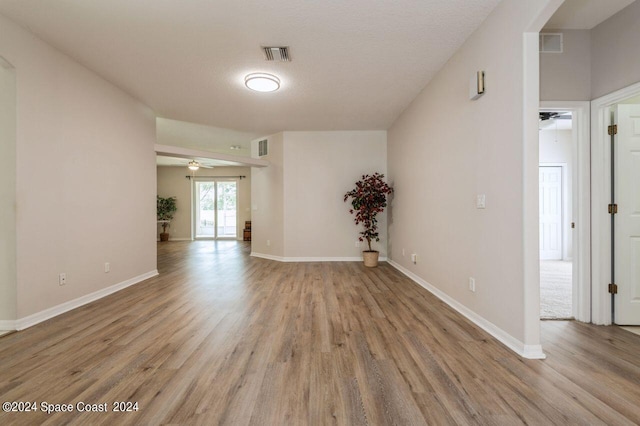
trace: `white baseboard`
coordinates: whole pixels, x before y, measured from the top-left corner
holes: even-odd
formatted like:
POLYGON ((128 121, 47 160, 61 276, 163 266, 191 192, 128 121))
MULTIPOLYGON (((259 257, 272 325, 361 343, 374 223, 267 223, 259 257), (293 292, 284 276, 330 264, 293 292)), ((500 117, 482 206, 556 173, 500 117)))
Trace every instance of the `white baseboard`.
MULTIPOLYGON (((194 241, 190 238, 170 238, 168 242, 177 241, 194 241)), ((158 242, 160 242, 160 239, 155 240, 158 242)))
MULTIPOLYGON (((286 257, 276 256, 254 252, 251 252, 250 256, 255 257, 282 262, 344 262, 363 261, 362 256, 354 257, 286 257)), ((387 261, 387 257, 380 257, 378 261, 387 261)))
POLYGON ((541 345, 526 345, 503 330, 457 301, 448 295, 410 271, 390 259, 388 263, 399 271, 424 288, 446 303, 451 307, 495 338, 517 354, 525 358, 532 359, 544 359, 547 357, 542 350, 541 345))
POLYGON ((282 262, 285 260, 283 260, 284 258, 283 257, 266 254, 255 252, 251 252, 250 255, 251 257, 255 257, 282 262))
POLYGON ((16 321, 12 320, 0 320, 0 332, 5 331, 12 331, 16 330, 16 321))
POLYGON ((158 275, 158 270, 153 270, 111 286, 58 305, 17 320, 15 322, 13 330, 22 330, 54 317, 99 299, 150 278, 158 275))

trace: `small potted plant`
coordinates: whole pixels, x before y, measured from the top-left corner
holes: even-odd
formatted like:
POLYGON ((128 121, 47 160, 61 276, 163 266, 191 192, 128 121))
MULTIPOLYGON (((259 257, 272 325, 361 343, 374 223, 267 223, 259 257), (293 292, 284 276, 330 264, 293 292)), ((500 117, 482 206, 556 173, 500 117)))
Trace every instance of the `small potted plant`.
POLYGON ((172 197, 164 198, 157 195, 157 218, 158 222, 162 224, 163 231, 160 235, 160 241, 164 242, 169 240, 169 235, 166 228, 170 226, 170 222, 173 218, 174 214, 177 210, 176 201, 176 197, 172 197))
POLYGON ((376 217, 378 213, 382 213, 387 205, 387 196, 393 194, 393 188, 383 181, 384 175, 376 172, 372 175, 363 175, 361 180, 355 183, 355 188, 345 194, 344 199, 345 203, 350 197, 352 208, 348 211, 352 214, 356 214, 354 220, 356 225, 362 224, 364 229, 360 234, 359 241, 367 240, 368 250, 363 251, 364 265, 368 267, 374 267, 378 265, 379 252, 372 249, 371 244, 371 240, 379 241, 379 236, 376 217))

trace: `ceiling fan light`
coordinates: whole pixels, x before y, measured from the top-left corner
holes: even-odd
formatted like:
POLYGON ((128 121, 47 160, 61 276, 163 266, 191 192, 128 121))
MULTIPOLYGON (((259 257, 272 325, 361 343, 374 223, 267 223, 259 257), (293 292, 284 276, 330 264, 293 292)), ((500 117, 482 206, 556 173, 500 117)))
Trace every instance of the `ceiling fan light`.
POLYGON ((245 83, 246 87, 252 90, 262 92, 272 92, 278 90, 280 87, 280 82, 279 78, 273 75, 265 73, 254 73, 248 74, 245 78, 245 83))
POLYGON ((195 171, 199 169, 199 165, 198 163, 194 161, 190 161, 188 164, 188 168, 193 171, 195 171))

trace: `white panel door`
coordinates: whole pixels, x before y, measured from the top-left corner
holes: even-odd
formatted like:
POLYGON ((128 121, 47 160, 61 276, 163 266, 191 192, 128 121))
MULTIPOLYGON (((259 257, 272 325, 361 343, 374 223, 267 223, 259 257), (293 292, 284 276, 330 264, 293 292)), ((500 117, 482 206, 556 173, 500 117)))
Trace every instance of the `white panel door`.
POLYGON ((640 325, 640 105, 617 105, 616 122, 619 126, 615 144, 615 170, 614 174, 615 184, 615 201, 618 206, 618 212, 615 216, 615 281, 618 286, 618 293, 615 299, 615 320, 618 325, 640 325))
POLYGON ((556 166, 539 166, 539 216, 540 224, 539 228, 540 234, 540 260, 562 260, 562 167, 556 166))

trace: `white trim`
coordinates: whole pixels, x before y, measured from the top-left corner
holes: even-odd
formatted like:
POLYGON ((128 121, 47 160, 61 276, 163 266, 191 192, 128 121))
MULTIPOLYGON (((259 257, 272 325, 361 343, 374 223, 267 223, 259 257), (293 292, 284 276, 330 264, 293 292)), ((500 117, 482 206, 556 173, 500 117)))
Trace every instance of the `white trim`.
MULTIPOLYGON (((16 321, 14 320, 0 320, 0 332, 13 331, 17 330, 16 329, 16 321)), ((0 56, 0 60, 1 62, 1 58, 0 56)))
MULTIPOLYGON (((363 261, 362 256, 354 257, 287 257, 277 256, 255 252, 251 252, 250 256, 255 257, 282 262, 346 262, 363 261)), ((387 257, 379 257, 379 261, 387 261, 387 257)))
MULTIPOLYGON (((192 241, 192 239, 187 237, 188 238, 178 238, 170 237, 170 239, 166 242, 183 241, 192 241)), ((160 240, 158 239, 155 241, 160 242, 160 240)))
POLYGON ((610 106, 625 100, 632 97, 638 96, 640 93, 640 82, 638 82, 629 86, 616 91, 598 98, 591 101, 592 111, 596 112, 594 107, 610 106))
MULTIPOLYGON (((522 159, 522 206, 522 284, 522 298, 519 302, 522 306, 523 336, 523 343, 529 345, 540 345, 540 302, 539 253, 539 108, 539 71, 538 32, 540 28, 536 28, 534 32, 525 32, 522 39, 523 47, 523 80, 522 95, 523 103, 521 112, 523 125, 521 145, 522 159)), ((548 6, 542 13, 549 13, 548 6)))
POLYGON ((412 272, 393 261, 389 259, 388 263, 396 269, 437 297, 459 313, 481 328, 520 356, 530 359, 544 359, 547 357, 542 350, 541 345, 526 345, 495 325, 457 301, 445 293, 424 280, 412 272))
POLYGON ((572 164, 572 178, 573 216, 571 220, 576 226, 573 236, 573 311, 573 315, 578 321, 587 322, 592 322, 592 309, 591 302, 592 298, 591 251, 591 180, 590 101, 542 101, 540 105, 540 111, 554 111, 563 110, 572 112, 572 139, 573 143, 572 164))
POLYGON ((92 302, 123 289, 158 275, 158 270, 153 270, 122 282, 75 299, 44 310, 15 321, 15 330, 22 330, 84 305, 92 302))
POLYGON ((605 207, 610 203, 610 186, 611 182, 610 155, 607 130, 609 123, 609 108, 622 101, 640 94, 640 82, 591 101, 591 120, 592 124, 591 133, 591 188, 592 198, 591 202, 592 214, 592 251, 591 255, 594 260, 591 271, 592 283, 592 320, 594 324, 611 325, 611 303, 607 285, 610 281, 611 261, 611 246, 610 217, 605 207))
POLYGON ((250 255, 252 257, 256 257, 265 259, 270 260, 282 262, 284 258, 280 256, 277 256, 266 254, 255 252, 251 252, 250 255))

